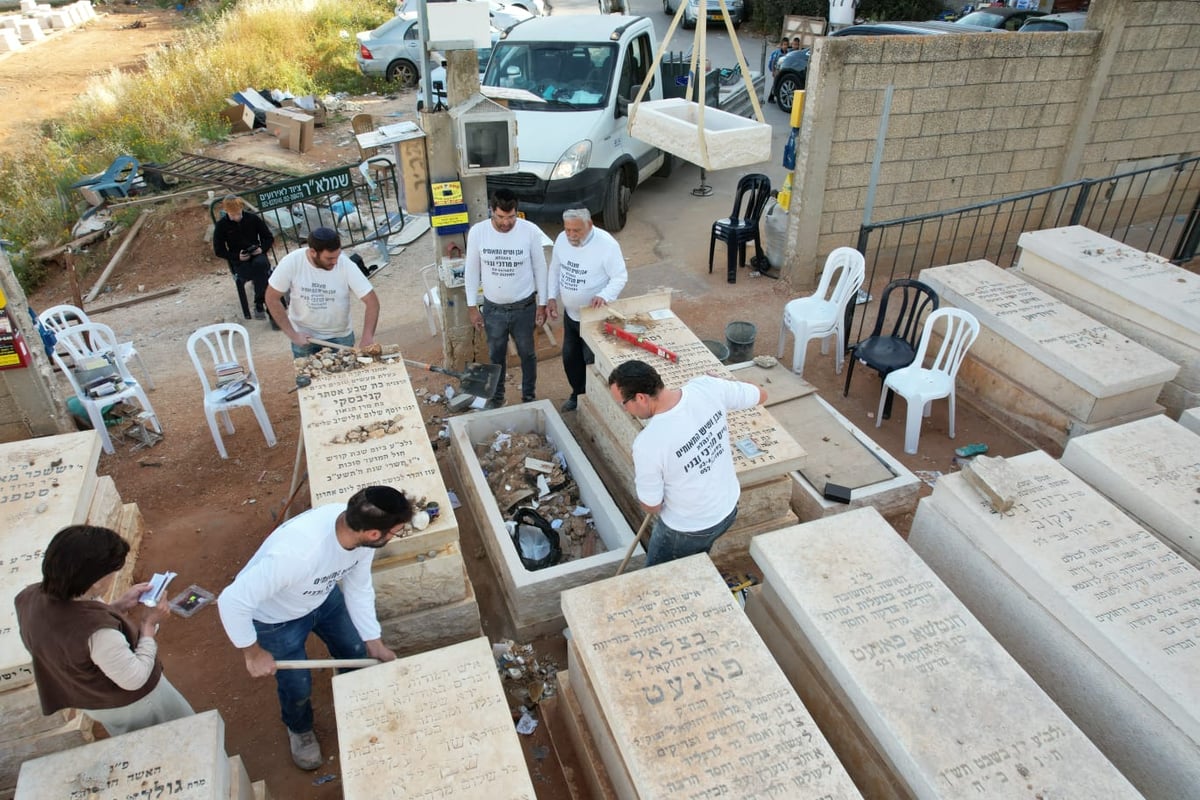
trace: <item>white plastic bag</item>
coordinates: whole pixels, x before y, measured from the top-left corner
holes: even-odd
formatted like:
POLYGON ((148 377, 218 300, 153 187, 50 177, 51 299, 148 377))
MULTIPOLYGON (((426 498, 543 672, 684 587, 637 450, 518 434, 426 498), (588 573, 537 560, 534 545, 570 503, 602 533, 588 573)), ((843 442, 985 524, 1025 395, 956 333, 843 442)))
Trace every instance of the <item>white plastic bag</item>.
POLYGON ((766 256, 771 266, 775 268, 782 268, 786 257, 786 234, 788 222, 788 213, 778 203, 775 198, 769 199, 764 211, 762 221, 764 238, 763 243, 766 256))

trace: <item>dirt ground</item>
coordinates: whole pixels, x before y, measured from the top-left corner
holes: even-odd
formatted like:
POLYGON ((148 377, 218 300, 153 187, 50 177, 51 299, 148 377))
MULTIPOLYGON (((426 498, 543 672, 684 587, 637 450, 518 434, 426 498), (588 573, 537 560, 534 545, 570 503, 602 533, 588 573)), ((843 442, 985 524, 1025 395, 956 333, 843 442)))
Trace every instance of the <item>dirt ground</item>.
MULTIPOLYGON (((165 427, 165 439, 154 448, 133 451, 127 444, 101 459, 98 472, 112 476, 124 502, 137 502, 148 524, 138 561, 137 578, 168 569, 178 571, 181 587, 193 582, 216 593, 226 586, 272 528, 288 493, 300 422, 286 339, 263 322, 249 321, 255 364, 279 445, 268 449, 250 414, 234 415, 238 431, 225 439, 230 459, 219 459, 203 418, 197 378, 184 350, 187 336, 199 326, 220 321, 242 322, 226 264, 213 256, 206 238, 208 213, 195 198, 156 207, 93 308, 175 287, 174 294, 96 315, 124 337, 134 339, 158 388, 149 397, 165 427)), ((721 268, 708 273, 706 231, 712 220, 727 214, 736 174, 709 174, 715 195, 697 200, 688 190, 699 181, 694 167, 673 179, 651 183, 636 195, 629 225, 619 236, 631 272, 626 296, 668 287, 674 290, 673 309, 701 338, 723 340, 726 322, 745 319, 757 324, 756 353, 775 353, 783 304, 801 291, 778 281, 743 278, 727 285, 721 268)), ((275 797, 299 800, 341 797, 336 736, 328 674, 315 675, 317 727, 328 761, 317 773, 303 773, 291 766, 272 682, 251 680, 238 653, 227 641, 214 608, 187 619, 172 618, 163 626, 161 650, 168 674, 197 710, 217 708, 226 721, 226 751, 242 755, 253 780, 265 779, 275 797)), ((804 376, 848 419, 877 435, 877 441, 911 468, 929 476, 952 469, 953 447, 970 442, 988 442, 994 455, 1013 455, 1031 449, 960 402, 957 440, 946 437, 946 403, 939 403, 922 434, 920 455, 903 456, 903 414, 875 431, 873 415, 878 398, 878 377, 864 369, 857 375, 850 397, 843 399, 832 359, 812 347, 804 376)), ((31 91, 42 76, 22 58, 50 56, 54 48, 87 40, 81 55, 56 60, 103 70, 102 60, 117 51, 124 62, 169 34, 169 12, 137 11, 104 16, 90 32, 69 34, 0 63, 0 84, 31 91), (107 36, 138 34, 137 41, 115 48, 107 36), (147 28, 120 30, 129 18, 146 19, 147 28)), ((434 235, 426 233, 372 278, 384 308, 377 340, 400 344, 408 356, 440 362, 441 339, 430 335, 420 297, 418 269, 433 260, 434 235)), ((228 160, 313 172, 358 160, 346 115, 335 115, 316 133, 314 149, 302 156, 285 151, 265 132, 243 134, 204 152, 228 160)), ((460 513, 462 548, 484 618, 484 632, 493 642, 511 633, 492 571, 468 514, 460 513)), ((521 737, 539 798, 568 798, 564 775, 541 725, 532 737, 521 737)), ((537 395, 561 402, 569 392, 557 358, 541 362, 537 395)), ((416 98, 353 97, 354 108, 382 116, 411 111, 416 98)), ((70 300, 64 270, 56 269, 51 281, 29 298, 35 309, 70 300)), ((563 639, 558 635, 534 642, 539 656, 565 667, 563 639)), ((97 245, 84 258, 96 276, 121 241, 121 236, 97 245)), ((415 385, 442 392, 444 378, 416 373, 415 385)), ((62 73, 43 76, 42 90, 62 93, 62 73)), ((5 108, 25 114, 24 125, 36 118, 11 100, 5 108)), ((60 98, 42 104, 43 114, 58 113, 60 98)), ((426 405, 426 417, 446 413, 442 406, 426 405)), ((452 469, 442 464, 448 487, 455 489, 452 469)), ((294 510, 307 508, 307 493, 302 490, 294 510)), ((567 424, 576 427, 576 414, 566 414, 567 424)), ((0 126, 14 126, 12 114, 0 126)), ((559 228, 544 226, 552 238, 559 228)))

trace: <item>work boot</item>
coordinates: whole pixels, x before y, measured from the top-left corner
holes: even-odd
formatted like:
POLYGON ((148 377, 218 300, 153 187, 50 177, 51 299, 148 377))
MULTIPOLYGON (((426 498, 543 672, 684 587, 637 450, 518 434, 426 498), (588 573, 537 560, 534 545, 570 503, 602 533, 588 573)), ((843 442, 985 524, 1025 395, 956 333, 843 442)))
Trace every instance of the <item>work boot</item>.
POLYGON ((254 311, 254 318, 257 320, 265 320, 267 317, 265 310, 260 308, 254 311))
POLYGON ((522 403, 534 402, 536 399, 535 395, 531 394, 527 395, 522 395, 522 403))
POLYGON ((560 411, 567 412, 574 411, 578 408, 577 395, 573 393, 560 407, 560 411))
POLYGON ((502 407, 505 405, 505 397, 502 393, 494 396, 487 404, 487 409, 492 409, 502 407))
POLYGON ((319 743, 313 731, 301 733, 295 733, 289 729, 288 731, 291 754, 295 765, 303 770, 310 771, 318 769, 324 762, 319 743))

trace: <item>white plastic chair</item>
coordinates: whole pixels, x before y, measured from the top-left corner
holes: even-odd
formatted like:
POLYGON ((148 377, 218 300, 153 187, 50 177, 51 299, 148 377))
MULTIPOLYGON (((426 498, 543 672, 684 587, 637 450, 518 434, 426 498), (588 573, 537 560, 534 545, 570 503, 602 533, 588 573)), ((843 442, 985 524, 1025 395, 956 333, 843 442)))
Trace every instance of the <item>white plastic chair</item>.
MULTIPOLYGON (((86 313, 81 308, 66 304, 51 307, 39 314, 38 318, 42 325, 57 335, 61 331, 78 323, 92 323, 86 313)), ((147 388, 154 390, 155 385, 132 341, 116 343, 114 355, 127 365, 132 360, 136 360, 140 371, 144 374, 147 388)), ((109 326, 104 325, 111 335, 111 340, 116 341, 115 333, 109 326)), ((93 323, 101 325, 104 323, 93 323)))
POLYGON ((58 342, 71 361, 69 366, 57 348, 52 354, 53 360, 68 379, 77 397, 86 410, 93 427, 100 435, 104 451, 110 455, 115 451, 103 418, 103 411, 113 405, 123 401, 136 401, 148 415, 153 431, 162 433, 161 425, 145 393, 122 360, 116 357, 117 343, 111 328, 100 323, 80 323, 57 332, 58 342), (117 392, 96 398, 89 397, 74 369, 97 357, 106 359, 120 379, 117 392))
POLYGON ((228 458, 216 418, 218 412, 222 416, 227 434, 233 434, 235 430, 228 412, 234 407, 251 406, 269 447, 275 446, 277 440, 262 401, 262 391, 255 374, 248 333, 242 325, 228 323, 205 326, 192 333, 187 342, 188 351, 204 388, 204 411, 213 440, 222 459, 228 458), (216 365, 225 363, 238 363, 245 369, 245 382, 253 387, 253 392, 231 400, 225 400, 229 387, 212 388, 209 378, 209 369, 215 374, 216 365), (198 352, 202 344, 208 356, 207 367, 198 352))
POLYGON ((968 312, 957 308, 941 308, 931 313, 926 320, 915 358, 911 365, 889 373, 884 380, 876 420, 876 427, 881 426, 886 398, 889 390, 903 397, 907 404, 906 425, 904 449, 907 454, 917 454, 922 418, 930 414, 932 400, 948 397, 948 416, 949 438, 955 438, 955 388, 956 374, 967 351, 978 335, 979 324, 976 318, 968 312), (945 324, 938 350, 929 367, 922 366, 935 328, 943 319, 945 324))
POLYGON ((436 264, 430 264, 421 268, 420 273, 425 289, 422 299, 429 328, 432 336, 436 336, 438 332, 437 320, 440 315, 441 304, 440 299, 440 279, 436 264))
POLYGON ((782 360, 786 345, 786 335, 789 331, 794 337, 792 371, 797 374, 803 373, 808 341, 822 338, 821 353, 828 353, 828 338, 836 334, 835 371, 840 374, 844 358, 846 336, 844 319, 846 305, 856 294, 865 277, 865 260, 862 254, 850 247, 838 247, 830 253, 825 263, 817 290, 810 296, 789 301, 785 307, 780 329, 778 357, 782 360), (832 282, 836 272, 838 280, 832 282))

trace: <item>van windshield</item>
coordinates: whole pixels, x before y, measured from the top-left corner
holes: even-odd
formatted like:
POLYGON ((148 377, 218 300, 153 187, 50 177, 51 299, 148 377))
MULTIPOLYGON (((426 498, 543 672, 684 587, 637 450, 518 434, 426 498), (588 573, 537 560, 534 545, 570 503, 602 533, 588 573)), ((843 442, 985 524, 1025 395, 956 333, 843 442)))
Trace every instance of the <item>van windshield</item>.
POLYGON ((608 43, 583 45, 564 42, 517 42, 501 41, 496 44, 482 82, 486 86, 525 90, 541 100, 513 98, 508 101, 512 109, 567 111, 604 107, 607 103, 617 52, 615 44, 608 43))

